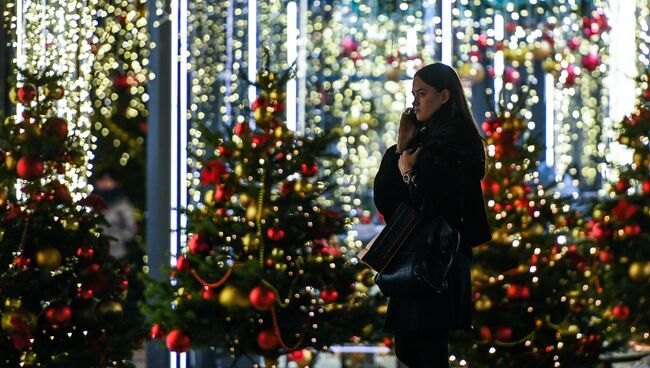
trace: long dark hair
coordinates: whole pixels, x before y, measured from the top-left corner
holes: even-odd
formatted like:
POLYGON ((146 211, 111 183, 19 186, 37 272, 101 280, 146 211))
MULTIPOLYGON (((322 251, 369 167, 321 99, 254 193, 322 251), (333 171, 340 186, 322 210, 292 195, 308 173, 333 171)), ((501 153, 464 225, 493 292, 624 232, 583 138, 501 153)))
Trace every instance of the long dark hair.
POLYGON ((452 136, 469 141, 459 142, 452 142, 461 145, 472 143, 472 141, 481 142, 481 152, 484 160, 487 157, 486 150, 487 143, 481 134, 470 109, 459 77, 455 70, 446 64, 438 63, 434 63, 425 66, 417 71, 414 76, 419 78, 428 85, 440 92, 446 88, 449 92, 449 100, 438 109, 431 118, 434 122, 441 121, 445 123, 454 124, 448 128, 458 133, 452 136))

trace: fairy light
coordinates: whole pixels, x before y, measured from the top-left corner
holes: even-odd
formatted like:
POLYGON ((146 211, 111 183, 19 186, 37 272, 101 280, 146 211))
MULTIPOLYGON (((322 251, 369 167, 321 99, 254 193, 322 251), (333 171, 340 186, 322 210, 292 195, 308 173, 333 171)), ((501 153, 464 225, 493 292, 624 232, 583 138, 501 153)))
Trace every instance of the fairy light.
POLYGON ((443 64, 452 65, 452 52, 453 48, 452 27, 452 0, 442 0, 442 58, 441 60, 443 64))
MULTIPOLYGON (((248 79, 251 81, 255 81, 257 70, 257 0, 249 0, 248 3, 248 79)), ((256 99, 257 92, 255 86, 251 85, 248 89, 248 100, 251 102, 256 99)))
POLYGON ((555 164, 555 157, 554 153, 555 141, 555 102, 554 98, 555 94, 555 80, 552 74, 548 73, 545 73, 544 92, 545 114, 545 135, 546 157, 546 165, 552 168, 555 164))
MULTIPOLYGON (((502 77, 504 72, 505 65, 504 60, 504 54, 502 50, 497 50, 494 55, 494 101, 495 105, 498 103, 503 85, 503 81, 502 77)), ((496 42, 501 42, 504 38, 504 17, 500 14, 494 14, 494 37, 496 42)))

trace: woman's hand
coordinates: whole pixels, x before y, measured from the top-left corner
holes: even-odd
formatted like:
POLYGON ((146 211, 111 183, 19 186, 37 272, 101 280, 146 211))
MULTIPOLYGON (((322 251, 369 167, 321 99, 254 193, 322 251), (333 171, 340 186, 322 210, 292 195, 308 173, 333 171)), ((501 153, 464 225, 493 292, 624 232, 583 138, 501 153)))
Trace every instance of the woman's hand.
POLYGON ((409 149, 403 151, 399 158, 398 165, 400 172, 402 175, 407 172, 411 171, 414 167, 418 157, 421 152, 422 148, 420 146, 417 150, 409 149))
POLYGON ((416 130, 416 126, 409 116, 412 111, 412 108, 408 108, 404 110, 401 116, 398 134, 398 138, 396 150, 398 153, 402 152, 407 148, 409 143, 415 134, 416 130))

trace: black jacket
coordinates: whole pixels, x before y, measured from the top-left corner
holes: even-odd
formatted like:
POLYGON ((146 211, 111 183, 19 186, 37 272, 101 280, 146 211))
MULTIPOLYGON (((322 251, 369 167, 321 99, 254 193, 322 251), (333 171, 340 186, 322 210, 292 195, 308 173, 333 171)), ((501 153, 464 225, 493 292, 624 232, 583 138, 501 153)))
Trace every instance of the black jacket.
POLYGON ((409 147, 423 147, 415 166, 417 186, 409 188, 403 181, 397 165, 399 157, 396 153, 396 146, 392 146, 385 152, 374 183, 374 200, 377 208, 387 222, 402 201, 407 201, 417 208, 426 199, 425 216, 443 215, 453 228, 459 231, 461 238, 461 253, 454 259, 449 278, 450 290, 440 293, 433 292, 414 299, 393 298, 389 301, 388 312, 384 328, 386 332, 451 330, 470 327, 471 319, 470 315, 472 306, 470 270, 471 264, 471 248, 491 240, 491 234, 488 226, 483 195, 480 181, 485 173, 484 156, 480 150, 482 146, 478 137, 463 140, 444 134, 436 134, 430 127, 424 126, 414 138, 409 147), (453 141, 466 143, 463 145, 455 145, 448 143, 453 141))

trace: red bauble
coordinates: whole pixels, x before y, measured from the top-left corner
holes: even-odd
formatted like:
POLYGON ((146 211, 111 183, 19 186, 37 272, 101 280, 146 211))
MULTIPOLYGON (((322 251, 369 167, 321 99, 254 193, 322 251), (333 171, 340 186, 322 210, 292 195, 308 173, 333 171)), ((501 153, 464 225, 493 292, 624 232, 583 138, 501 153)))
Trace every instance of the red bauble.
POLYGON ((627 306, 623 304, 617 304, 612 310, 612 315, 616 318, 622 321, 627 319, 629 317, 630 313, 630 308, 627 306))
POLYGON ((292 361, 296 361, 300 360, 304 358, 304 354, 302 350, 297 350, 287 354, 287 358, 292 361))
POLYGON ((234 132, 237 136, 241 137, 249 134, 250 132, 250 127, 247 122, 237 122, 234 128, 234 132))
POLYGON ((94 252, 93 248, 78 247, 76 253, 78 257, 85 259, 89 259, 93 257, 94 253, 94 252))
POLYGON ((176 267, 176 269, 182 271, 188 271, 190 267, 189 260, 185 257, 182 255, 177 258, 176 267))
POLYGON ((498 327, 495 334, 495 338, 500 341, 510 341, 512 337, 512 328, 503 326, 499 327, 498 327))
POLYGON ((342 53, 345 54, 349 54, 353 52, 358 50, 359 43, 357 41, 350 37, 346 37, 341 41, 341 45, 342 53))
POLYGON ((613 261, 614 257, 613 253, 610 251, 606 249, 604 249, 600 251, 599 258, 602 263, 609 263, 613 261))
POLYGON ((642 183, 642 192, 646 195, 650 195, 650 178, 646 178, 642 183))
POLYGON ((302 163, 301 166, 301 171, 302 175, 306 177, 310 177, 314 176, 318 173, 319 169, 317 165, 316 164, 310 165, 312 166, 305 164, 307 163, 302 163))
POLYGON ((572 65, 568 65, 566 69, 562 71, 561 77, 564 81, 563 82, 565 87, 571 87, 575 82, 577 77, 577 73, 575 65, 571 64, 572 65))
POLYGON ((295 182, 293 181, 285 181, 281 184, 280 189, 280 194, 283 198, 284 197, 293 192, 295 187, 295 182))
POLYGON ((77 296, 81 299, 87 300, 93 297, 94 293, 92 289, 83 288, 79 287, 77 291, 77 296))
POLYGON ((16 166, 16 170, 19 177, 26 180, 35 180, 41 178, 43 174, 44 166, 42 161, 35 157, 31 156, 24 156, 17 162, 16 166))
POLYGON ((232 196, 232 189, 228 188, 223 184, 219 184, 216 189, 214 197, 217 201, 229 201, 232 196))
POLYGON ((199 235, 200 234, 193 234, 189 241, 188 242, 188 246, 190 253, 194 254, 207 252, 209 249, 209 245, 206 240, 199 235))
POLYGON ((630 184, 627 180, 621 179, 616 183, 615 188, 616 192, 621 193, 626 191, 630 188, 630 184))
POLYGON ((507 83, 516 84, 519 82, 520 76, 519 71, 515 68, 511 66, 507 66, 504 72, 503 79, 503 81, 507 83))
POLYGON ((64 304, 58 304, 60 305, 49 306, 45 312, 45 318, 54 328, 58 328, 68 323, 71 317, 71 308, 64 304))
POLYGON ((579 47, 580 43, 580 38, 576 37, 570 39, 567 43, 568 48, 572 51, 574 51, 579 47))
POLYGON ((211 288, 204 288, 201 292, 201 296, 204 300, 208 300, 212 299, 215 295, 215 293, 213 289, 211 288))
POLYGON ((276 227, 272 227, 267 230, 267 234, 268 238, 272 240, 277 241, 281 240, 285 235, 285 231, 281 229, 276 227))
POLYGON ((600 65, 600 59, 599 54, 591 52, 593 53, 589 53, 582 58, 582 63, 586 70, 593 71, 600 65))
POLYGON ((383 341, 385 346, 389 348, 391 348, 393 345, 393 340, 389 337, 384 337, 383 341))
POLYGON ((170 331, 166 338, 166 345, 169 350, 179 353, 186 352, 190 349, 191 342, 189 337, 183 331, 179 329, 175 329, 170 331))
POLYGON ((259 285, 252 289, 249 294, 249 298, 252 306, 256 309, 261 311, 265 311, 271 309, 275 303, 276 297, 275 292, 271 289, 263 285, 259 285))
POLYGON ((36 96, 36 91, 35 87, 30 84, 24 84, 23 86, 17 89, 17 93, 16 95, 19 102, 23 104, 28 104, 32 101, 33 101, 36 96))
POLYGON ((270 350, 274 349, 279 346, 279 340, 273 330, 263 330, 258 334, 257 339, 258 344, 261 348, 266 350, 270 350))
POLYGON ((67 122, 63 119, 57 117, 53 117, 46 120, 44 125, 45 131, 48 135, 52 136, 56 136, 63 140, 68 136, 68 126, 67 122))
POLYGON ((634 236, 638 235, 641 231, 641 229, 639 225, 637 224, 632 224, 630 225, 626 225, 624 229, 625 234, 630 236, 634 236))
POLYGON ((477 45, 478 47, 482 49, 486 48, 489 44, 489 37, 485 34, 481 34, 478 36, 477 45))
POLYGON ((487 326, 482 326, 480 329, 480 333, 481 337, 485 340, 491 340, 492 338, 492 334, 491 329, 487 326))
POLYGON ((161 339, 165 337, 164 331, 162 329, 159 324, 153 324, 150 330, 150 335, 151 339, 161 339))
POLYGON ((332 289, 326 289, 321 291, 321 297, 326 304, 332 303, 333 302, 337 299, 339 294, 336 290, 332 289))
POLYGON ((217 149, 219 156, 228 157, 229 157, 232 155, 232 151, 231 151, 227 148, 224 146, 219 146, 217 149))

